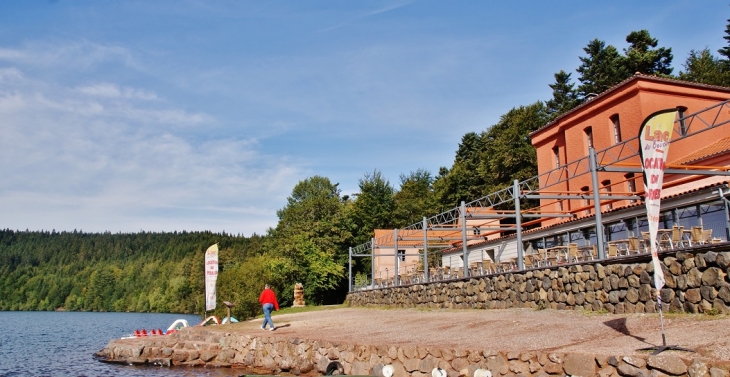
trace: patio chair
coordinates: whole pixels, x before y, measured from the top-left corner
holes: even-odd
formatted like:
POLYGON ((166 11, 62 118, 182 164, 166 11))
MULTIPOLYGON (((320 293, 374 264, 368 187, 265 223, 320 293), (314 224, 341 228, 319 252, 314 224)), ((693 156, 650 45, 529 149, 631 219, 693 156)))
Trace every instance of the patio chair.
POLYGON ((462 278, 463 276, 463 268, 459 267, 452 269, 454 270, 452 276, 452 278, 462 278))
POLYGON ((637 237, 629 237, 628 242, 628 252, 629 254, 633 252, 637 254, 642 253, 641 249, 643 245, 642 245, 637 237))
POLYGON ((556 265, 559 263, 560 259, 558 252, 555 250, 546 250, 546 264, 549 265, 556 265))
POLYGON ((651 241, 650 234, 647 230, 646 232, 642 231, 641 234, 641 240, 643 241, 646 251, 649 252, 651 251, 651 241))
POLYGON ((578 244, 576 243, 570 243, 568 246, 568 262, 571 263, 578 263, 579 261, 579 257, 578 259, 579 253, 578 244))
POLYGON ((524 256, 523 254, 524 269, 531 269, 537 267, 537 266, 534 259, 534 254, 525 254, 524 256))
POLYGON ((539 249, 538 248, 536 256, 535 254, 535 259, 537 262, 538 266, 545 266, 549 265, 547 258, 547 250, 545 249, 539 249))
POLYGON ((712 238, 712 229, 703 229, 702 233, 701 244, 705 244, 710 242, 712 238))
POLYGON ((471 262, 469 265, 470 276, 478 276, 482 275, 481 266, 481 262, 471 262))
POLYGON ((672 229, 671 239, 672 247, 675 248, 683 247, 682 233, 684 228, 683 226, 681 227, 674 225, 672 229))
POLYGON ((579 247, 579 248, 580 253, 579 253, 581 261, 595 260, 598 256, 597 245, 587 245, 579 247))
POLYGON ((614 258, 618 256, 619 255, 617 246, 614 244, 609 243, 608 245, 607 258, 614 258))
POLYGON ((442 279, 450 279, 452 274, 451 267, 449 266, 443 266, 443 270, 442 279))
POLYGON ((491 274, 495 272, 495 264, 491 261, 492 260, 487 259, 483 260, 483 265, 484 273, 487 274, 491 274))
POLYGON ((701 226, 692 226, 690 232, 690 239, 692 244, 698 245, 703 243, 703 227, 701 226))

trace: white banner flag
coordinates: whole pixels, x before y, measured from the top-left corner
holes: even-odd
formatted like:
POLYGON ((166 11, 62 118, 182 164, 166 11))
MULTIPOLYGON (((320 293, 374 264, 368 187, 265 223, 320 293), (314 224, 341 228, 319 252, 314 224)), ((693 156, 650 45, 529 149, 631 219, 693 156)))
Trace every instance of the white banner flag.
POLYGON ((216 308, 216 286, 218 271, 218 247, 216 243, 207 249, 205 253, 205 280, 206 294, 205 292, 206 300, 206 311, 212 310, 216 308))
POLYGON ((660 201, 664 170, 677 112, 675 108, 657 112, 646 118, 641 127, 639 137, 640 141, 642 166, 644 174, 645 196, 645 202, 647 210, 647 217, 650 235, 650 247, 654 268, 654 281, 657 292, 657 296, 664 285, 665 279, 658 256, 657 237, 660 212, 660 201))

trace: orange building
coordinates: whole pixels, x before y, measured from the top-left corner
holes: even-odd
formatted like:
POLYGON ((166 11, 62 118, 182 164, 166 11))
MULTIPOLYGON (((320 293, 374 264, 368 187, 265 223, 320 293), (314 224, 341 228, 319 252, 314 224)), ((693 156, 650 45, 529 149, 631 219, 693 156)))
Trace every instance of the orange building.
MULTIPOLYGON (((547 264, 576 262, 579 256, 570 253, 580 252, 582 258, 612 258, 620 247, 624 255, 647 252, 648 221, 644 202, 644 177, 641 166, 639 133, 645 119, 659 111, 676 108, 677 114, 668 154, 661 194, 660 226, 667 248, 687 247, 712 241, 727 242, 730 237, 730 88, 720 87, 636 74, 529 134, 537 155, 539 175, 427 219, 404 230, 397 236, 407 235, 396 243, 394 230, 375 230, 374 242, 358 246, 352 256, 371 257, 373 261, 372 280, 382 280, 383 272, 392 277, 392 273, 423 275, 423 244, 438 248, 441 267, 434 278, 452 278, 501 272, 518 268, 534 268, 547 264), (676 240, 668 232, 681 229, 684 239, 676 240), (702 232, 701 239, 695 233, 696 228, 702 232), (549 250, 557 250, 551 258, 549 250), (514 210, 504 209, 513 204, 514 210)), ((412 284, 411 280, 393 283, 412 284)))
MULTIPOLYGON (((679 119, 730 99, 730 88, 712 86, 637 74, 591 99, 529 135, 536 150, 539 175, 587 157, 589 149, 603 150, 638 136, 643 121, 653 113, 666 109, 677 109, 679 119)), ((694 120, 694 125, 681 120, 675 124, 675 131, 668 157, 668 166, 704 165, 723 166, 730 164, 729 148, 730 126, 726 125, 707 129, 706 122, 718 124, 718 120, 729 120, 730 114, 722 110, 718 115, 719 119, 694 120)), ((593 189, 590 175, 570 177, 570 169, 566 169, 562 180, 542 192, 586 194, 586 199, 558 200, 542 200, 542 210, 569 213, 580 215, 592 215, 594 211, 590 196, 593 189)), ((626 172, 598 172, 600 189, 603 194, 642 195, 644 190, 642 173, 626 172)), ((664 174, 664 187, 668 188, 683 182, 693 181, 700 178, 677 174, 664 174)), ((628 200, 608 201, 602 207, 603 211, 631 204, 628 200)), ((624 166, 640 167, 639 156, 621 162, 624 166)), ((543 226, 561 222, 556 219, 544 221, 543 226)), ((616 154, 625 152, 617 150, 616 154)))

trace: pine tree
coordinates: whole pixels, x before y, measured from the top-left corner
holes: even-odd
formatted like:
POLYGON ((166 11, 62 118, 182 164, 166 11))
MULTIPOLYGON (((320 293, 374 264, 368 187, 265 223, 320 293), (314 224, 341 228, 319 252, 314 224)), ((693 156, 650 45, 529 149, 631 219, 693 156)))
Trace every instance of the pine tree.
POLYGON ((578 88, 579 95, 584 99, 592 94, 599 94, 628 77, 629 73, 626 69, 622 57, 614 46, 610 45, 606 46, 605 42, 594 38, 584 49, 587 55, 579 58, 582 63, 576 70, 580 75, 579 80, 581 84, 578 88))
POLYGON ((642 30, 638 31, 633 31, 626 37, 626 41, 631 45, 628 49, 624 49, 625 57, 624 61, 625 69, 629 74, 633 74, 637 72, 650 75, 654 74, 665 75, 670 75, 672 71, 671 64, 673 56, 670 48, 655 48, 658 44, 658 39, 652 38, 647 30, 642 30))
POLYGON ((701 51, 692 50, 684 64, 685 71, 679 73, 679 78, 686 81, 712 85, 726 86, 730 86, 730 75, 728 75, 727 65, 724 64, 723 61, 713 56, 709 49, 706 48, 701 51))
POLYGON ((730 60, 730 19, 728 19, 725 31, 725 36, 723 37, 726 41, 728 45, 718 50, 719 54, 725 58, 721 59, 726 63, 724 64, 729 64, 730 60))
POLYGON ((562 70, 554 75, 555 79, 555 83, 549 85, 553 92, 553 98, 546 102, 546 112, 551 120, 572 109, 580 104, 576 90, 573 83, 570 82, 571 78, 571 74, 562 70))

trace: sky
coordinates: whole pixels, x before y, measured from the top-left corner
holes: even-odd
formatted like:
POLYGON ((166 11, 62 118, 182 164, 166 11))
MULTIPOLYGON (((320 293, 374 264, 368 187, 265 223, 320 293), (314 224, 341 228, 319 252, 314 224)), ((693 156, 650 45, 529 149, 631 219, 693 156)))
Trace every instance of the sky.
POLYGON ((277 214, 298 182, 319 175, 339 184, 343 196, 358 193, 358 181, 377 170, 398 190, 401 175, 423 168, 435 176, 441 166, 450 167, 463 134, 487 130, 512 108, 550 99, 554 73, 563 70, 574 73, 589 41, 597 38, 623 51, 628 33, 646 28, 662 47, 672 47, 674 73, 681 71, 689 51, 708 48, 717 56, 730 14, 730 5, 719 1, 381 1, 73 0, 0 1, 0 229, 129 233, 139 232, 208 231, 245 235, 262 234, 278 223, 277 214))

